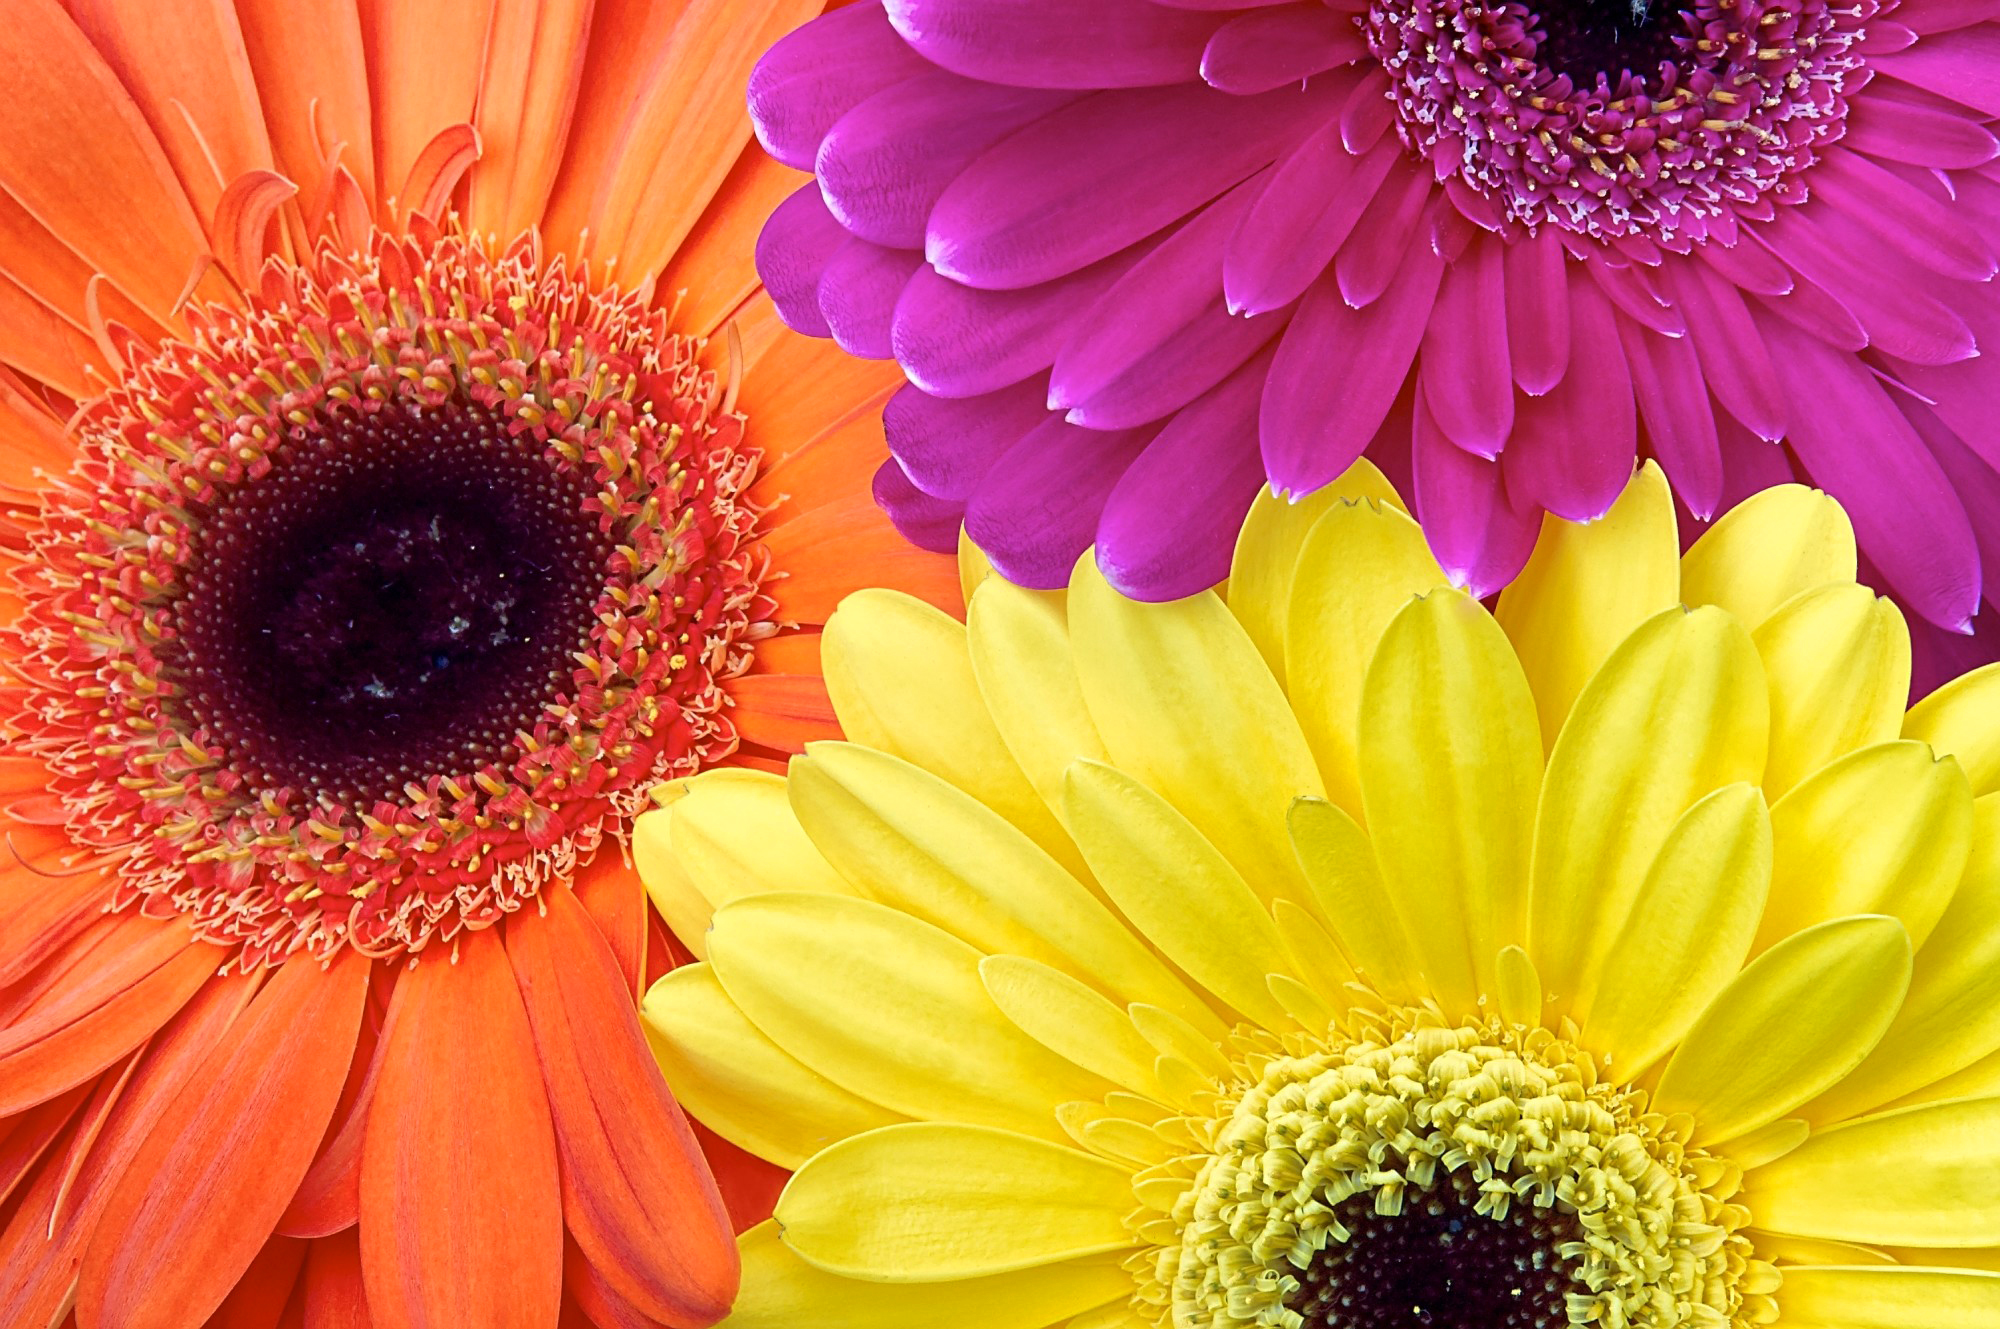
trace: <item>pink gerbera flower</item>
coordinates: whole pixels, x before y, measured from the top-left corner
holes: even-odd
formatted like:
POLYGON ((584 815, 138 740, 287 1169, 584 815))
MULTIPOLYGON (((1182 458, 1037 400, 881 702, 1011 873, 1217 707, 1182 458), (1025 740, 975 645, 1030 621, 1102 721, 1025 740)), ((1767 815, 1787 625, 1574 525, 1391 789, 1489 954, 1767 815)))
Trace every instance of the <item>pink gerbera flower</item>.
POLYGON ((1967 634, 1981 598, 1981 556, 2000 561, 2000 444, 1990 426, 2000 402, 2000 364, 1976 350, 2000 337, 1993 237, 2000 232, 2000 147, 1986 122, 2000 114, 2000 5, 1983 0, 877 0, 829 13, 774 46, 751 80, 752 117, 773 155, 818 177, 776 210, 760 242, 761 271, 792 325, 901 364, 911 382, 886 412, 894 458, 875 486, 906 534, 942 548, 963 524, 1006 575, 1035 586, 1058 586, 1088 544, 1119 589, 1154 600, 1190 593, 1221 578, 1241 515, 1263 481, 1293 494, 1324 486, 1365 452, 1410 481, 1441 563, 1480 594, 1506 583, 1528 557, 1544 511, 1581 521, 1606 510, 1641 457, 1655 457, 1698 519, 1777 481, 1809 479, 1847 505, 1878 578, 1936 628, 1967 634))

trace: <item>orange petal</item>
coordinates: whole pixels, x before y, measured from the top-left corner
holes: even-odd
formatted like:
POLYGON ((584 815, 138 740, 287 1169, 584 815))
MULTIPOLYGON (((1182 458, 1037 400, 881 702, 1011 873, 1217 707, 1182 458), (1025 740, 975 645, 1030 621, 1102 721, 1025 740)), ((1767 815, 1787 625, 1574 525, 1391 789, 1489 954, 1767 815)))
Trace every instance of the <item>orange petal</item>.
POLYGON ((592 1266, 572 1237, 566 1240, 564 1266, 565 1316, 557 1329, 568 1329, 573 1323, 581 1329, 663 1329, 660 1323, 643 1314, 615 1292, 592 1266))
POLYGON ((738 408, 748 417, 747 439, 763 451, 767 467, 776 468, 791 454, 859 418, 879 414, 882 404, 905 380, 894 362, 865 360, 847 354, 831 341, 799 335, 779 323, 768 294, 759 293, 736 319, 745 347, 745 374, 738 408))
POLYGON ((163 1026, 216 972, 228 952, 206 943, 189 941, 184 923, 121 917, 122 926, 89 952, 86 972, 47 990, 0 1034, 0 1115, 8 1115, 78 1085, 124 1056, 163 1026))
POLYGON ((103 368, 107 358, 88 334, 51 310, 11 279, 0 275, 0 361, 51 386, 70 397, 83 398, 102 388, 93 388, 92 366, 103 368))
POLYGON ((5 1135, 0 1135, 0 1205, 70 1123, 93 1086, 86 1083, 1 1123, 5 1135))
POLYGON ((70 877, 49 877, 19 864, 0 872, 0 988, 13 983, 80 934, 93 921, 101 916, 113 889, 106 874, 93 871, 70 877))
POLYGON ((329 148, 344 143, 341 160, 348 164, 369 198, 374 197, 374 140, 368 81, 359 16, 352 2, 300 5, 294 0, 237 0, 235 5, 280 171, 300 185, 302 198, 318 198, 329 148))
POLYGON ((204 1329, 277 1329, 293 1297, 309 1243, 281 1236, 268 1240, 223 1303, 204 1325, 204 1329))
POLYGON ((724 687, 735 704, 731 716, 742 741, 790 753, 801 753, 808 742, 838 738, 842 735, 822 678, 818 675, 758 674, 745 675, 728 681, 724 687))
POLYGON ((433 0, 371 0, 360 7, 372 99, 378 189, 400 192, 425 148, 447 127, 471 121, 475 108, 482 58, 493 0, 467 0, 443 6, 433 0))
POLYGON ((39 221, 158 320, 173 325, 174 304, 194 270, 204 242, 200 225, 158 141, 114 72, 55 0, 16 0, 0 28, 0 184, 39 221))
POLYGON ((629 985, 636 1003, 644 975, 649 905, 644 886, 633 867, 614 846, 604 846, 593 861, 578 871, 571 883, 574 892, 611 948, 621 975, 629 985))
POLYGON ((750 490, 750 498, 768 510, 772 522, 784 521, 834 500, 869 491, 873 475, 889 455, 879 409, 870 404, 845 425, 827 431, 765 470, 750 490))
POLYGON ((470 123, 457 123, 442 129, 421 150, 398 196, 400 217, 422 216, 433 219, 441 218, 458 184, 480 156, 482 149, 478 133, 470 123))
MULTIPOLYGON (((38 397, 31 395, 14 374, 0 369, 0 485, 26 491, 37 490, 43 482, 36 469, 52 472, 66 470, 74 456, 61 422, 38 397)), ((9 765, 32 767, 45 782, 47 769, 40 762, 17 759, 9 765)))
POLYGON ((218 1306, 257 1256, 308 1167, 339 1094, 352 1052, 367 988, 368 957, 344 949, 325 970, 310 955, 284 963, 198 1069, 123 1173, 85 1255, 78 1292, 79 1317, 89 1322, 147 1329, 194 1325, 218 1306))
POLYGON ((300 1185, 277 1224, 276 1231, 289 1236, 324 1237, 353 1227, 359 1220, 359 1188, 361 1149, 369 1107, 379 1065, 380 1032, 377 1028, 375 1006, 384 973, 394 974, 396 966, 386 964, 373 966, 369 1009, 361 1023, 341 1097, 327 1126, 326 1137, 300 1185))
POLYGON ((679 310, 679 326, 692 335, 704 337, 714 334, 725 320, 756 293, 759 284, 753 261, 754 239, 775 207, 800 186, 807 177, 776 162, 754 145, 742 153, 691 232, 667 264, 659 283, 660 290, 688 292, 679 310))
POLYGON ((363 1282, 358 1231, 351 1229, 333 1236, 314 1241, 308 1258, 305 1277, 304 1329, 372 1329, 363 1282))
POLYGON ((724 1139, 698 1121, 691 1121, 694 1132, 714 1175, 730 1216, 733 1229, 738 1235, 771 1217, 779 1195, 792 1174, 784 1169, 757 1157, 724 1139))
POLYGON ((226 269, 246 289, 253 286, 264 256, 271 250, 267 242, 271 221, 280 206, 299 192, 294 182, 269 170, 248 172, 233 179, 218 201, 211 229, 215 248, 226 269))
POLYGON ((531 1019, 554 1115, 562 1170, 563 1209, 568 1229, 608 1286, 643 1314, 681 1329, 713 1324, 726 1313, 737 1289, 739 1267, 726 1212, 695 1140, 648 1050, 629 994, 610 947, 572 893, 558 886, 542 895, 546 912, 524 911, 507 921, 507 945, 531 1019))
POLYGON ((210 981, 149 1044, 57 1210, 65 1178, 63 1168, 43 1167, 35 1176, 0 1235, 0 1325, 45 1325, 68 1298, 76 1280, 85 1244, 95 1230, 115 1184, 164 1111, 257 988, 254 977, 239 975, 210 981))
POLYGON ((898 588, 962 617, 962 596, 954 560, 908 545, 864 491, 813 510, 773 528, 764 538, 776 570, 786 574, 770 583, 779 620, 822 624, 844 596, 867 585, 898 588))
POLYGON ((371 1314, 380 1329, 436 1329, 443 1326, 490 1326, 494 1329, 546 1329, 556 1320, 561 1290, 562 1210, 548 1097, 521 995, 498 933, 485 931, 462 936, 455 946, 429 950, 397 983, 363 1150, 361 1182, 361 1252, 371 1314))
POLYGON ((592 19, 592 0, 501 0, 494 10, 475 122, 486 153, 471 182, 468 222, 474 233, 493 232, 508 239, 540 220, 559 166, 584 67, 585 46, 592 19))
POLYGON ((815 628, 782 633, 755 643, 750 669, 753 673, 794 674, 821 674, 821 633, 815 628))

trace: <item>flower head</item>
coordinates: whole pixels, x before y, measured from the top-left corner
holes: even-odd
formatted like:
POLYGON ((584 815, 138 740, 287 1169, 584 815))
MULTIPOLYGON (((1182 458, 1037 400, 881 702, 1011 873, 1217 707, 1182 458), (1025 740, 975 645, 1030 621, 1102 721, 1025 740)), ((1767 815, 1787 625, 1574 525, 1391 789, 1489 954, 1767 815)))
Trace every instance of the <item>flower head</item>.
POLYGON ((711 920, 704 960, 656 983, 644 1011, 687 1102, 722 1135, 797 1170, 768 1223, 741 1238, 749 1276, 731 1324, 1219 1329, 1690 1327, 1971 1322, 2000 1308, 1993 1130, 2000 1128, 1999 863, 2000 671, 1989 667, 1904 712, 1910 650, 1899 610, 1854 582, 1854 536, 1838 503, 1796 484, 1761 492, 1680 555, 1667 482, 1648 465, 1599 523, 1554 523, 1494 614, 1451 586, 1392 489, 1366 464, 1298 507, 1259 498, 1236 551, 1227 590, 1156 605, 1123 598, 1085 558, 1063 596, 982 580, 963 627, 888 591, 851 597, 828 625, 829 684, 852 742, 813 745, 788 775, 700 775, 638 826, 641 872, 667 912, 711 920))
POLYGON ((782 331, 751 270, 741 216, 784 190, 785 173, 753 150, 735 92, 758 48, 817 7, 787 3, 746 24, 697 8, 592 28, 581 12, 410 15, 394 5, 305 16, 272 6, 64 8, 34 0, 0 32, 0 203, 8 238, 0 311, 0 532, 10 573, 0 640, 4 839, 0 908, 0 1323, 176 1326, 277 1320, 287 1304, 350 1306, 379 1324, 713 1323, 739 1277, 731 1231, 768 1213, 777 1171, 687 1124, 646 1049, 633 998, 676 954, 629 864, 629 825, 655 782, 720 765, 770 766, 836 728, 818 671, 818 624, 857 585, 892 584, 955 604, 952 563, 901 543, 865 492, 885 450, 873 417, 894 376, 782 331))
POLYGON ((1239 520, 1262 483, 1295 495, 1326 485, 1364 451, 1400 479, 1453 583, 1488 595, 1521 569, 1545 512, 1588 521, 1612 505, 1637 457, 1657 459, 1686 510, 1705 521, 1768 485, 1806 479, 1836 495, 1852 514, 1873 579, 1945 634, 1966 632, 1982 598, 1980 532, 2000 523, 2000 488, 1982 414, 2000 369, 1975 354, 1997 323, 1994 92, 1974 71, 1993 58, 2000 28, 1939 0, 1216 0, 887 0, 822 17, 774 47, 752 77, 751 106, 765 144, 818 179, 776 209, 760 243, 761 268, 791 325, 900 362, 911 382, 886 414, 895 459, 877 492, 911 537, 943 549, 958 518, 1005 575, 1032 587, 1060 586, 1088 543, 1114 586, 1146 600, 1186 595, 1221 578, 1239 520))

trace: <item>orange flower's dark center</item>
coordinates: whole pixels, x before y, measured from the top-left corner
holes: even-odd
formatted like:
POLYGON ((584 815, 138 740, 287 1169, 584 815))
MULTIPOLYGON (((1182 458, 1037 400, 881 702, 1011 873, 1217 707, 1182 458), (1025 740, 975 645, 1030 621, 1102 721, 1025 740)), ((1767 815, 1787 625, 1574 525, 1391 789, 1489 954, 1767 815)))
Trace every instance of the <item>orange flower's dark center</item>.
POLYGON ((271 474, 231 495, 209 518, 191 563, 176 625, 181 644, 174 663, 191 723, 214 734, 231 764, 260 786, 291 786, 356 807, 394 796, 406 785, 502 762, 515 734, 534 731, 548 706, 559 703, 578 651, 586 650, 613 543, 589 516, 589 488, 547 461, 531 435, 512 436, 492 412, 463 406, 390 412, 300 434, 274 454, 271 474))
POLYGON ((736 745, 720 683, 748 667, 751 641, 774 630, 755 511, 743 497, 758 464, 694 345, 643 299, 600 289, 524 241, 499 255, 454 234, 423 243, 379 235, 361 257, 323 250, 306 267, 272 264, 247 309, 198 310, 191 339, 167 345, 79 418, 79 467, 47 494, 21 577, 29 603, 14 627, 21 666, 12 726, 24 749, 47 760, 76 841, 121 863, 121 901, 182 912, 205 937, 245 944, 248 962, 350 944, 388 954, 493 922, 581 863, 642 804, 651 783, 725 757, 736 745))

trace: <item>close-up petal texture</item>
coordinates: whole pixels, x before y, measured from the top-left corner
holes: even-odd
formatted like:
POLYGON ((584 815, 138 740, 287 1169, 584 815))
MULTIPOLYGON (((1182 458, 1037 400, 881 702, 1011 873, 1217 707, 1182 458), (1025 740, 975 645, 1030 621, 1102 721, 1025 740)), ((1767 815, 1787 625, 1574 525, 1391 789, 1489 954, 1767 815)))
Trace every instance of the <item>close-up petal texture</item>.
POLYGON ((720 771, 673 783, 635 828, 641 876, 701 958, 654 983, 642 1006, 655 1051, 692 1113, 723 1138, 795 1171, 768 1222, 741 1235, 745 1285, 728 1325, 1002 1329, 1378 1329, 1382 1326, 1881 1329, 2000 1324, 2000 715, 1990 666, 1905 709, 1912 645, 1900 610, 1855 582, 1856 534, 1835 498, 1799 484, 1774 485, 1732 510, 1683 553, 1664 469, 1644 464, 1595 523, 1554 520, 1493 611, 1454 586, 1394 488, 1365 460, 1303 504, 1259 495, 1237 542, 1226 588, 1159 604, 1129 598, 1085 555, 1061 591, 1020 588, 966 546, 967 623, 890 590, 849 596, 825 627, 827 679, 847 740, 810 744, 784 774, 720 771))
MULTIPOLYGON (((0 1325, 92 1329, 707 1326, 725 1315, 740 1283, 734 1235, 768 1216, 784 1171, 687 1120, 649 1050, 635 1005, 646 984, 688 959, 632 868, 630 825, 657 782, 720 767, 770 778, 809 741, 840 735, 821 672, 821 626, 841 598, 867 585, 961 612, 954 561, 907 545, 869 497, 887 452, 878 417, 898 374, 784 329, 753 268, 756 228, 791 183, 754 143, 742 93, 757 53, 823 8, 816 0, 770 3, 146 3, 22 0, 0 26, 0 654, 0 830, 0 1325)), ((866 263, 853 272, 855 317, 868 310, 866 263)))
POLYGON ((1509 583, 1527 561, 1541 513, 1586 522, 1611 508, 1637 458, 1658 461, 1684 514, 1706 523, 1758 489, 1802 480, 1836 496, 1850 514, 1868 581, 1909 610, 1923 689, 1996 654, 1992 628, 1967 641, 2000 580, 2000 477, 1991 426, 2000 370, 1986 345, 2000 330, 1994 275, 2000 243, 2000 18, 1953 0, 1198 0, 861 0, 787 34, 756 65, 748 99, 761 141, 778 160, 815 175, 772 212, 758 264, 788 325, 901 366, 908 380, 886 415, 900 478, 875 492, 913 541, 949 551, 956 515, 1001 573, 1027 587, 1061 588, 1087 545, 1113 587, 1147 601, 1188 596, 1225 576, 1237 526, 1263 484, 1292 497, 1320 490, 1365 453, 1408 493, 1452 584, 1483 597, 1509 583))

